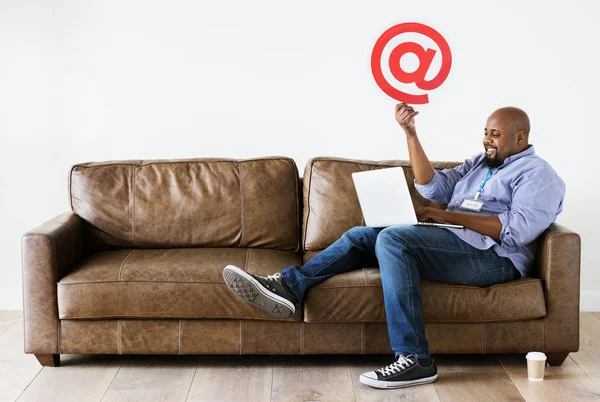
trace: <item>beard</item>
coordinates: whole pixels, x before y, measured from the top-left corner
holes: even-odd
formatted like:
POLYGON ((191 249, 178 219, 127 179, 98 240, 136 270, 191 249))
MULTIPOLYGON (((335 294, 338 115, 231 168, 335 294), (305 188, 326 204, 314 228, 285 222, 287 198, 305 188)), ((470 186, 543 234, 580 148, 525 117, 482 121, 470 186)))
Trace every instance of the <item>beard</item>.
POLYGON ((482 162, 483 165, 488 168, 491 169, 497 168, 501 166, 503 164, 498 160, 497 156, 493 158, 491 158, 486 155, 483 159, 482 162))

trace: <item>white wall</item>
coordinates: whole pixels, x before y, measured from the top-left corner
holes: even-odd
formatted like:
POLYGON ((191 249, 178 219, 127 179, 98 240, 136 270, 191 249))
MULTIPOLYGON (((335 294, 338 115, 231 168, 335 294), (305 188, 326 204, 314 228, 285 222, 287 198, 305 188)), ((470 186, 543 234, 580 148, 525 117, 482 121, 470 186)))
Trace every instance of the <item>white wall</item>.
POLYGON ((400 22, 416 21, 431 25, 445 36, 453 52, 453 67, 445 84, 430 95, 431 104, 419 107, 418 131, 430 160, 462 160, 480 151, 483 128, 488 115, 497 107, 514 104, 528 111, 532 122, 531 140, 540 156, 549 161, 567 183, 565 210, 557 221, 582 235, 582 309, 600 310, 600 248, 597 244, 599 190, 595 179, 599 142, 594 116, 600 110, 597 45, 600 29, 594 18, 600 13, 600 3, 593 1, 484 1, 302 1, 181 1, 1 0, 0 5, 0 176, 1 182, 0 283, 0 309, 22 309, 20 239, 22 234, 67 209, 67 177, 69 166, 78 162, 123 159, 206 157, 250 157, 281 154, 294 158, 301 170, 311 156, 334 156, 370 159, 408 159, 404 137, 393 116, 395 102, 380 91, 370 74, 370 54, 375 41, 385 29, 400 22))

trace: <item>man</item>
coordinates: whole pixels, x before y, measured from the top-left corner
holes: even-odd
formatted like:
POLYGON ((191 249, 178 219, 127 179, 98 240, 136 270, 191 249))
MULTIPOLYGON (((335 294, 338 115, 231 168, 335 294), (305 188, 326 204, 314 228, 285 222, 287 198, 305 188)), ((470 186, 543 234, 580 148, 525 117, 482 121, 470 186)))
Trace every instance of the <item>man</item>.
POLYGON ((492 113, 486 123, 483 140, 484 152, 474 156, 455 168, 438 171, 433 169, 418 139, 414 119, 418 112, 408 105, 400 102, 396 107, 396 119, 405 132, 417 189, 425 198, 448 205, 446 210, 424 208, 417 210, 418 220, 463 225, 464 229, 405 225, 391 226, 386 228, 354 227, 302 267, 291 266, 278 273, 265 277, 249 274, 239 268, 229 265, 223 271, 225 281, 232 291, 245 300, 279 317, 290 317, 295 311, 295 306, 301 303, 308 288, 334 275, 367 266, 380 268, 390 343, 395 355, 394 361, 388 366, 360 375, 360 381, 376 388, 394 388, 432 382, 437 379, 437 367, 429 352, 421 306, 420 279, 432 280, 484 287, 531 275, 537 246, 536 238, 551 224, 561 210, 566 186, 549 164, 535 154, 534 148, 529 142, 530 123, 526 112, 514 107, 504 107, 492 113))

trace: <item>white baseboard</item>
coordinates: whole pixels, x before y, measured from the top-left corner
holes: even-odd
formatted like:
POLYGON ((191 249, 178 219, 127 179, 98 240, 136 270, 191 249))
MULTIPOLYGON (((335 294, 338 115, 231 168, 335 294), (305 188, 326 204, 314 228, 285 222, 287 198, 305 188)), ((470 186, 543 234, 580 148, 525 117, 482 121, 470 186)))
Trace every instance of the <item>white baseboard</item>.
POLYGON ((600 291, 582 291, 580 297, 580 311, 585 312, 600 312, 600 291))
POLYGON ((18 288, 0 288, 0 310, 23 310, 22 301, 22 289, 18 288))
MULTIPOLYGON (((22 290, 17 288, 0 288, 0 310, 22 310, 22 290)), ((580 311, 585 312, 600 312, 600 291, 582 291, 580 298, 580 311)))

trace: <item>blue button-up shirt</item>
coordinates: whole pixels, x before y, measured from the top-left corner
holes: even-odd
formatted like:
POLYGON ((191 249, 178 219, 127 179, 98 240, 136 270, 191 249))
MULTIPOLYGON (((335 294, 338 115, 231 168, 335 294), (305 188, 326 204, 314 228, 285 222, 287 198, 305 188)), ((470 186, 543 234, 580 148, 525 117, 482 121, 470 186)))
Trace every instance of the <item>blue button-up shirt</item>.
POLYGON ((562 210, 565 191, 565 184, 550 165, 535 154, 534 146, 530 145, 526 150, 506 158, 498 171, 486 184, 479 198, 484 204, 479 212, 462 209, 461 204, 466 198, 473 199, 488 170, 482 163, 485 153, 478 154, 453 169, 435 170, 433 179, 428 183, 423 185, 415 183, 415 187, 422 196, 430 200, 448 205, 447 210, 451 211, 481 215, 496 215, 502 224, 499 243, 490 237, 468 229, 446 228, 474 247, 482 250, 493 247, 498 255, 509 258, 524 277, 532 275, 538 236, 544 232, 562 210))

